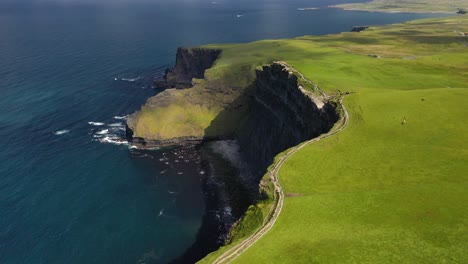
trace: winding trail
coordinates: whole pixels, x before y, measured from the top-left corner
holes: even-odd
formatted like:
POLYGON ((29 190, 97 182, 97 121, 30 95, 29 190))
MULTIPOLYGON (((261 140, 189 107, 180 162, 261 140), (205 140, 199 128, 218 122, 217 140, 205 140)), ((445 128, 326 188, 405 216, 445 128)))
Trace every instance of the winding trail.
MULTIPOLYGON (((279 217, 283 207, 285 194, 279 180, 279 172, 284 163, 293 155, 304 147, 339 133, 347 127, 349 123, 349 115, 346 108, 343 103, 344 95, 340 95, 339 103, 342 110, 342 115, 340 119, 332 129, 327 133, 293 147, 275 163, 273 169, 270 170, 270 180, 274 183, 275 193, 274 195, 277 202, 273 204, 272 208, 263 225, 254 234, 228 250, 218 257, 213 263, 218 264, 229 263, 235 259, 241 254, 251 247, 251 246, 265 235, 274 225, 279 217)), ((308 81, 301 73, 300 76, 308 81)))

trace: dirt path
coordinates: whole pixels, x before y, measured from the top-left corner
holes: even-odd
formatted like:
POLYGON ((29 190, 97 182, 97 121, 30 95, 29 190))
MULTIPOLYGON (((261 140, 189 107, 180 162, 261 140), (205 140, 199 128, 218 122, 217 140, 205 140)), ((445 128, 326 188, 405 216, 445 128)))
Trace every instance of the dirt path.
MULTIPOLYGON (((276 222, 281 212, 283 207, 285 194, 279 180, 279 172, 282 166, 290 157, 303 148, 309 145, 339 133, 345 129, 349 122, 349 115, 345 107, 342 102, 344 97, 341 95, 339 102, 340 106, 342 107, 343 115, 334 128, 327 133, 308 141, 290 149, 285 155, 281 157, 270 172, 270 176, 275 188, 275 200, 277 200, 276 204, 274 204, 270 215, 272 217, 267 217, 266 222, 256 232, 246 239, 228 250, 218 257, 213 263, 218 264, 231 262, 265 235, 273 226, 276 222)), ((302 74, 301 77, 308 81, 302 74)))

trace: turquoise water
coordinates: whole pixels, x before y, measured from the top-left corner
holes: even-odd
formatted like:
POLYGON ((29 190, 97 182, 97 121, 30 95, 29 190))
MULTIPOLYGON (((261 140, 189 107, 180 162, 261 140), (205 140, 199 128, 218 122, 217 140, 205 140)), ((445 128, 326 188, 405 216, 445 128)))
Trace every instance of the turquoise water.
POLYGON ((173 62, 177 46, 225 42, 245 42, 267 38, 283 38, 311 34, 324 34, 348 31, 355 25, 387 24, 434 15, 364 13, 327 9, 315 11, 297 11, 302 7, 326 6, 341 1, 276 1, 272 0, 210 1, 148 1, 32 1, 2 1, 0 7, 0 263, 165 263, 180 255, 194 242, 205 208, 202 184, 203 169, 196 151, 192 149, 170 149, 147 151, 131 149, 119 139, 123 134, 124 117, 133 112, 149 97, 159 92, 151 88, 152 79, 161 77, 165 68, 173 62))

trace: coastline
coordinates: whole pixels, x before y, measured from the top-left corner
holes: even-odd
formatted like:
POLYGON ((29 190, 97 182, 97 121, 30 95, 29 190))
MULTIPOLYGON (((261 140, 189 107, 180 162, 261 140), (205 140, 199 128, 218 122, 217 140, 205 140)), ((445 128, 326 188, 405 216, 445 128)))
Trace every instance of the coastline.
POLYGON ((329 8, 333 8, 340 9, 347 11, 352 11, 373 12, 379 13, 400 14, 412 13, 425 14, 439 14, 456 15, 456 12, 440 11, 428 11, 408 10, 401 11, 399 10, 394 10, 376 9, 356 8, 350 7, 346 7, 338 5, 331 5, 327 7, 329 8))
MULTIPOLYGON (((269 230, 270 229, 266 230, 265 232, 269 230)), ((268 218, 269 217, 265 218, 268 219, 268 218)), ((281 188, 280 186, 279 188, 281 188)), ((276 211, 276 210, 275 209, 275 211, 276 211)), ((270 219, 271 219, 271 218, 270 217, 270 219)), ((267 220, 267 222, 268 222, 268 221, 267 220)), ((255 234, 254 233, 254 235, 255 235, 255 234)), ((255 241, 256 241, 256 240, 255 239, 255 241)))
MULTIPOLYGON (((213 151, 212 146, 223 141, 203 140, 197 147, 204 161, 203 168, 207 173, 203 179, 203 185, 206 207, 201 226, 197 235, 195 243, 171 263, 184 263, 202 260, 208 254, 214 252, 221 246, 232 245, 248 236, 263 225, 272 226, 271 220, 276 219, 280 212, 270 203, 277 201, 278 187, 274 190, 276 182, 273 178, 265 180, 265 174, 275 161, 275 157, 280 153, 324 134, 328 134, 340 118, 339 105, 332 96, 327 95, 314 83, 305 78, 302 74, 284 62, 274 62, 255 68, 255 100, 251 102, 252 113, 244 123, 238 127, 237 141, 233 150, 213 151), (249 223, 247 231, 243 225, 252 220, 252 216, 255 224, 249 223), (265 138, 265 128, 272 135, 265 138), (232 154, 238 157, 236 163, 236 158, 232 158, 232 154), (244 146, 241 153, 241 145, 244 146)), ((127 137, 130 142, 146 147, 165 145, 169 142, 178 145, 198 143, 191 136, 167 141, 146 140, 142 138, 133 138, 133 130, 127 125, 127 137)), ((198 61, 195 57, 192 61, 198 61)), ((131 118, 128 122, 134 122, 131 118)))

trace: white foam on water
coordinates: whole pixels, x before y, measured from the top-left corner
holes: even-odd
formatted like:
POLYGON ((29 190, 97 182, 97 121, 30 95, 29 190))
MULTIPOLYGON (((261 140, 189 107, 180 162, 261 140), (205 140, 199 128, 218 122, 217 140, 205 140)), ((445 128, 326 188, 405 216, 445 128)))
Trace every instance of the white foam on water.
POLYGON ((121 78, 122 81, 133 82, 134 82, 141 79, 143 77, 137 77, 135 78, 121 78))
POLYGON ((106 129, 96 132, 97 135, 104 135, 108 133, 109 131, 109 129, 106 129))
POLYGON ((70 130, 59 130, 52 133, 55 135, 61 135, 66 134, 70 132, 70 130))
POLYGON ((88 122, 89 125, 97 126, 101 126, 105 125, 105 123, 99 122, 88 122))
POLYGON ((108 126, 112 127, 119 127, 123 126, 123 123, 113 123, 108 126))
POLYGON ((232 208, 230 206, 226 206, 223 211, 223 215, 226 216, 231 216, 232 214, 232 208))
POLYGON ((245 15, 239 14, 238 13, 237 18, 243 17, 245 15))
POLYGON ((117 131, 125 131, 126 130, 125 127, 113 127, 109 128, 114 132, 117 131))
POLYGON ((99 139, 99 142, 104 143, 108 143, 118 145, 127 145, 128 143, 128 141, 122 139, 117 137, 106 136, 106 137, 99 139))
POLYGON ((119 120, 124 120, 129 116, 127 115, 123 116, 115 116, 112 118, 119 120))

